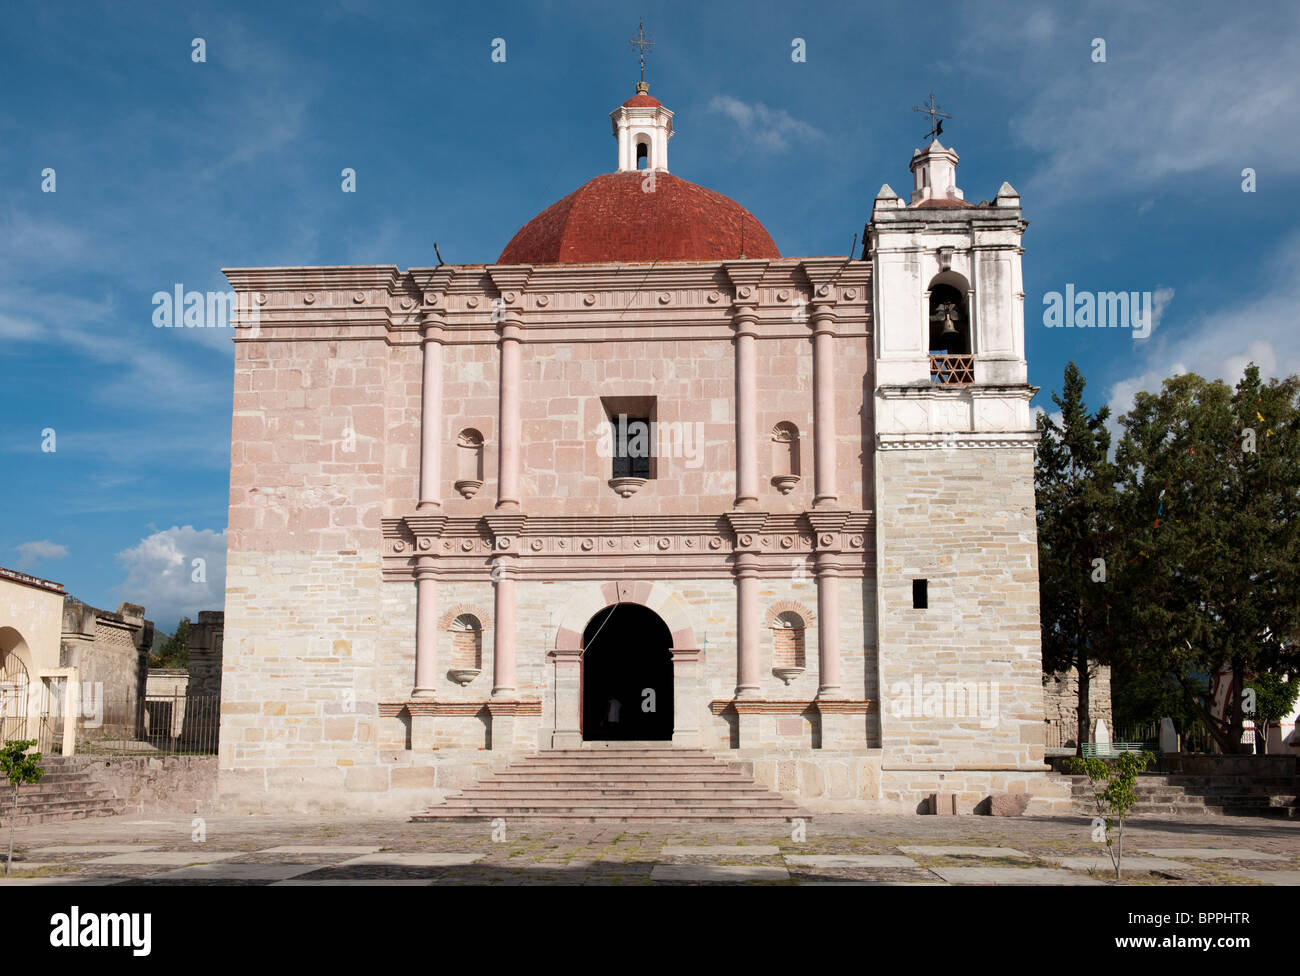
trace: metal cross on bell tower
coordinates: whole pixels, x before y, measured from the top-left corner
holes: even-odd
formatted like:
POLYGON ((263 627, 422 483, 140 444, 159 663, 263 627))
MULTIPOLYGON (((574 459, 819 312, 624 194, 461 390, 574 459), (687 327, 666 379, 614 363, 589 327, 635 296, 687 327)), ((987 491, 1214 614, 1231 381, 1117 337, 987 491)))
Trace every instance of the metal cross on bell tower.
POLYGON ((951 119, 950 115, 940 112, 941 107, 935 101, 934 93, 930 92, 928 105, 921 107, 913 107, 913 110, 930 116, 930 132, 928 136, 929 141, 935 141, 942 132, 942 119, 951 119))
POLYGON ((640 67, 640 79, 637 86, 638 93, 648 93, 648 86, 644 80, 645 57, 647 48, 652 48, 655 44, 644 36, 643 23, 639 21, 638 28, 638 38, 629 40, 629 44, 640 49, 639 53, 640 67))

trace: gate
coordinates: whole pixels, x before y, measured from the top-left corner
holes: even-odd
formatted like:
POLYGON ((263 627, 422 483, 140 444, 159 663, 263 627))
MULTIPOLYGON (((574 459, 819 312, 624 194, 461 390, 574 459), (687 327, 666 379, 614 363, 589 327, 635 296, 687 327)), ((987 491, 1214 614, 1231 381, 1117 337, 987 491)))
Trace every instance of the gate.
POLYGON ((26 666, 15 653, 5 653, 0 660, 0 742, 27 738, 29 678, 26 666))
POLYGON ((63 677, 43 678, 43 697, 37 734, 38 750, 44 755, 61 755, 64 735, 64 712, 66 705, 67 679, 63 677))

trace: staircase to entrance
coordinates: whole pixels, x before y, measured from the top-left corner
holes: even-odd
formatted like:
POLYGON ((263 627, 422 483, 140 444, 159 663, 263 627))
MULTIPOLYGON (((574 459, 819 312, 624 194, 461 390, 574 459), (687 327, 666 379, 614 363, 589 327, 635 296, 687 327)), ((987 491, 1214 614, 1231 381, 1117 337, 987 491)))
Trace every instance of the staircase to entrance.
POLYGON ((458 821, 503 818, 581 822, 684 822, 769 823, 812 817, 791 801, 754 781, 702 749, 674 748, 660 742, 596 742, 586 748, 544 751, 486 775, 478 784, 412 818, 416 821, 458 821))

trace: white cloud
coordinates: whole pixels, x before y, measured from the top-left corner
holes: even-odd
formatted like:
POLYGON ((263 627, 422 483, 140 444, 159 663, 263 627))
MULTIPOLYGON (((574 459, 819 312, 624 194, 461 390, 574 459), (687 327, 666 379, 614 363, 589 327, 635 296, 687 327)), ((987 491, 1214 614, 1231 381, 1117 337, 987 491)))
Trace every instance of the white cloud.
MULTIPOLYGON (((1135 344, 1137 365, 1133 373, 1113 384, 1108 393, 1113 429, 1118 432, 1117 418, 1132 408, 1134 393, 1141 391, 1158 392, 1164 378, 1189 371, 1234 385, 1250 362, 1257 364, 1264 379, 1300 373, 1300 350, 1294 342, 1294 311, 1300 298, 1300 235, 1296 235, 1283 245, 1264 277, 1275 284, 1254 299, 1198 316, 1181 317, 1144 342, 1135 344)), ((1157 324, 1169 305, 1174 290, 1162 289, 1155 293, 1153 318, 1157 324)))
POLYGON ((205 363, 192 363, 186 353, 197 335, 203 344, 221 349, 227 358, 234 359, 230 328, 157 329, 147 324, 154 308, 147 304, 136 310, 122 310, 112 295, 96 300, 63 293, 57 294, 25 287, 12 287, 0 292, 0 338, 16 344, 44 345, 81 356, 112 369, 90 370, 86 382, 98 398, 116 403, 145 391, 174 409, 198 411, 229 401, 229 382, 225 374, 217 374, 205 363))
POLYGON ((128 568, 128 578, 116 588, 124 599, 145 605, 147 616, 168 632, 183 615, 195 619, 199 610, 223 609, 224 605, 226 562, 226 531, 198 530, 191 526, 174 526, 146 537, 138 544, 119 553, 118 557, 128 568), (203 561, 196 567, 195 559, 203 561))
POLYGON ((984 74, 1004 75, 1007 85, 1033 78, 1033 93, 1010 127, 1016 142, 1042 155, 1042 167, 1023 189, 1027 196, 1064 203, 1120 189, 1150 191, 1183 174, 1209 173, 1235 189, 1246 166, 1263 173, 1286 174, 1300 171, 1300 101, 1295 98, 1294 50, 1300 46, 1300 18, 1293 7, 1236 7, 1229 17, 1211 5, 1181 7, 1176 17, 1161 7, 1091 3, 1060 12, 1060 24, 1050 15, 1028 18, 1013 4, 967 12, 963 41, 970 53, 979 52, 984 74), (1106 40, 1106 63, 1091 61, 1093 37, 1106 40))
POLYGON ((68 554, 67 546, 44 540, 23 543, 13 548, 19 553, 18 568, 27 568, 40 562, 63 558, 68 554))
POLYGON ((771 108, 760 102, 747 103, 733 97, 723 95, 714 97, 708 107, 709 111, 722 113, 733 120, 749 139, 749 144, 774 152, 782 152, 789 148, 792 142, 803 140, 819 140, 824 138, 824 134, 814 126, 796 119, 784 110, 771 108))

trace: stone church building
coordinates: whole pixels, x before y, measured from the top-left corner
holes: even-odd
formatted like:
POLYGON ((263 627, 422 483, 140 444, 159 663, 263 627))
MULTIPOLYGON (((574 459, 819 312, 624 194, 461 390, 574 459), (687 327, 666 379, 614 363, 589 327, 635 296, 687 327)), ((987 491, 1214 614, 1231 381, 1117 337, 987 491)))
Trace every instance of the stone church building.
POLYGON ((714 756, 809 810, 915 811, 931 793, 951 794, 965 813, 994 793, 1030 793, 1032 811, 1065 804, 1045 767, 1033 479, 1035 436, 1024 350, 1021 199, 1005 182, 990 202, 968 203, 956 183, 957 154, 936 140, 911 158, 913 189, 906 200, 884 185, 872 203, 864 247, 855 256, 785 257, 756 217, 737 203, 669 171, 673 116, 644 86, 611 113, 616 165, 527 221, 492 264, 228 269, 244 315, 236 339, 219 793, 241 808, 419 811, 472 786, 487 773, 534 754, 567 749, 577 763, 629 743, 714 756))

